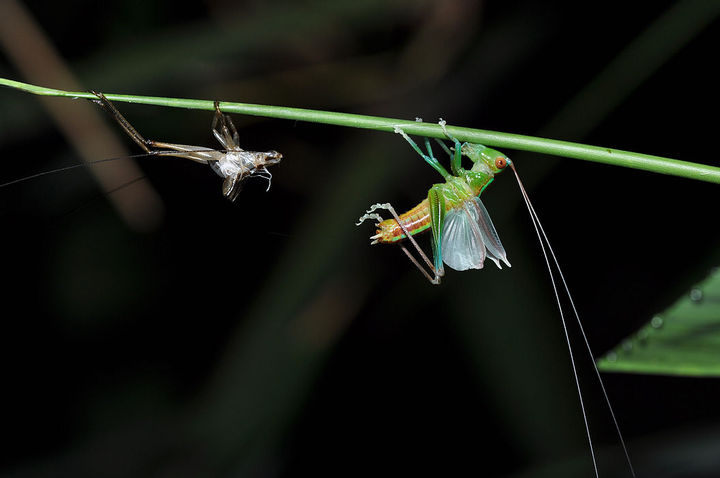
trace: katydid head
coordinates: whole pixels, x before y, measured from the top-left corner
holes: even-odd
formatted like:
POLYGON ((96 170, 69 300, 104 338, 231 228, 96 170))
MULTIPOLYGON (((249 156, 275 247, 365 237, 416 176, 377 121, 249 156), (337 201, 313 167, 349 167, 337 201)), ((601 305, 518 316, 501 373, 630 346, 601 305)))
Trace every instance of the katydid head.
POLYGON ((472 171, 486 174, 491 172, 493 176, 504 170, 509 166, 512 166, 512 161, 504 154, 496 150, 480 144, 470 143, 463 143, 461 150, 462 154, 468 157, 473 163, 472 171))
POLYGON ((278 164, 282 159, 283 158, 282 154, 274 150, 264 153, 265 157, 264 161, 264 165, 267 166, 278 164))

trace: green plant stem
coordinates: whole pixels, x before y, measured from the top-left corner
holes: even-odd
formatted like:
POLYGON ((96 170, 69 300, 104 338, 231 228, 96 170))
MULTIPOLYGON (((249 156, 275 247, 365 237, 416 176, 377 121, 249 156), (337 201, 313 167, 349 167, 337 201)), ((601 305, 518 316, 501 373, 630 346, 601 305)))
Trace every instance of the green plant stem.
MULTIPOLYGON (((485 144, 489 146, 540 153, 608 164, 720 184, 720 168, 716 167, 656 156, 582 144, 536 137, 447 125, 447 130, 460 141, 485 144)), ((446 135, 438 124, 399 119, 286 107, 229 102, 221 102, 223 112, 327 124, 389 132, 393 132, 396 126, 401 126, 407 134, 444 139, 446 135)), ((203 100, 106 94, 110 101, 214 111, 214 101, 203 100)), ((0 86, 6 86, 38 95, 76 98, 95 99, 94 94, 87 92, 71 92, 31 85, 0 77, 0 86)))

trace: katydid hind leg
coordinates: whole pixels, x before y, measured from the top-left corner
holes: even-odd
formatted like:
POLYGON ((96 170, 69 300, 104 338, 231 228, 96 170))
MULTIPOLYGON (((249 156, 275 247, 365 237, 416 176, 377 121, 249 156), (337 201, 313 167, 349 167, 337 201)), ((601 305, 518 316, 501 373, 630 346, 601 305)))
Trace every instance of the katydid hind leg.
POLYGON ((151 153, 151 143, 142 136, 107 98, 102 93, 90 90, 98 99, 93 101, 101 106, 105 111, 109 113, 129 136, 147 153, 151 153))
POLYGON ((434 277, 430 275, 427 271, 409 251, 404 244, 400 244, 401 249, 408 258, 421 272, 431 283, 435 284, 439 284, 439 279, 437 275, 434 277))
POLYGON ((428 199, 430 211, 430 215, 432 236, 432 248, 433 252, 434 266, 436 273, 440 277, 444 275, 444 269, 442 257, 442 249, 441 245, 446 209, 445 200, 444 196, 437 186, 433 186, 428 193, 428 199))
POLYGON ((390 204, 386 204, 386 209, 389 211, 407 239, 409 240, 420 256, 423 260, 433 272, 435 275, 435 280, 438 280, 437 282, 430 281, 434 283, 439 283, 439 279, 437 272, 432 263, 424 252, 408 229, 405 226, 402 222, 399 216, 394 209, 390 204))
MULTIPOLYGON (((401 249, 411 261, 423 274, 432 284, 439 284, 442 273, 438 274, 432 263, 409 231, 405 226, 394 208, 388 203, 379 203, 371 206, 355 225, 359 225, 366 220, 371 219, 375 219, 379 225, 384 219, 376 212, 379 209, 384 209, 390 212, 390 213, 400 229, 413 246, 432 273, 434 277, 430 275, 420 263, 408 250, 402 243, 400 245, 401 249)), ((371 237, 375 245, 378 241, 379 235, 371 237)))

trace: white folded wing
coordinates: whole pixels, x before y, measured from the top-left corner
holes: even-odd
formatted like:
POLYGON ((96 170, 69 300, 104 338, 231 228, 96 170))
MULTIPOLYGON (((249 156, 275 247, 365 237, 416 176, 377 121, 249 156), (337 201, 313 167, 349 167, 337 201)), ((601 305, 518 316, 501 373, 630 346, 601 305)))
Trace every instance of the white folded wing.
POLYGON ((501 269, 500 261, 504 262, 509 268, 511 266, 507 259, 506 253, 500 241, 489 214, 479 198, 464 202, 460 207, 451 210, 446 214, 441 239, 441 250, 443 262, 453 269, 459 271, 482 268, 486 257, 490 258, 501 269))

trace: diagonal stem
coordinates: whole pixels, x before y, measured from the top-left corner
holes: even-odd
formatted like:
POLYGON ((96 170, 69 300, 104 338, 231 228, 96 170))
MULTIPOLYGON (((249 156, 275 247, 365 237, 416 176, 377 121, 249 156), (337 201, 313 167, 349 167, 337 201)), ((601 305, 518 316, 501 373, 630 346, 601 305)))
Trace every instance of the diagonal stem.
MULTIPOLYGON (((668 158, 601 147, 537 137, 462 127, 446 126, 447 131, 461 141, 484 144, 489 146, 534 152, 625 167, 720 184, 720 167, 711 166, 668 158)), ((219 107, 224 112, 291 120, 321 123, 356 128, 393 132, 399 125, 406 133, 420 136, 445 139, 445 133, 439 124, 419 122, 408 120, 287 107, 228 102, 222 102, 219 107)), ((213 100, 203 100, 111 94, 105 94, 107 98, 112 101, 214 111, 215 107, 213 100)), ((0 78, 0 85, 39 95, 62 97, 94 99, 94 94, 87 92, 72 92, 42 87, 7 79, 0 78)))

